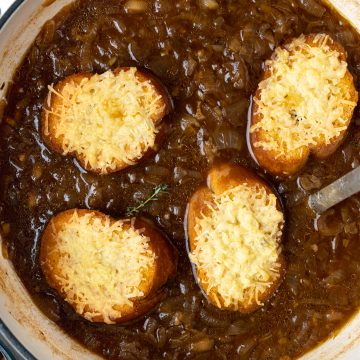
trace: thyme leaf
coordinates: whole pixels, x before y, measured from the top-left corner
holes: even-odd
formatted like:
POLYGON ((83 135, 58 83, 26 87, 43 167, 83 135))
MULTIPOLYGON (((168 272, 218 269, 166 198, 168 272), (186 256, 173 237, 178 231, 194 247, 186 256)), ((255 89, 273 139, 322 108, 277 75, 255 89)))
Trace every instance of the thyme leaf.
POLYGON ((133 207, 128 207, 126 210, 126 216, 130 217, 136 215, 139 211, 150 203, 150 202, 158 200, 158 195, 161 193, 167 192, 167 191, 169 187, 167 184, 160 184, 155 187, 153 191, 147 199, 142 202, 138 205, 133 207))

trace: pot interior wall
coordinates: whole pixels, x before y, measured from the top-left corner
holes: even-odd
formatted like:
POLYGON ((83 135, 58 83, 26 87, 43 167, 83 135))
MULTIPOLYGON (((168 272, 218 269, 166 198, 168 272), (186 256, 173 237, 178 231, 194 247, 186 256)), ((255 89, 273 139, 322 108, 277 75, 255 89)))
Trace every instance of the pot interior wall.
MULTIPOLYGON (((31 298, 13 270, 11 262, 6 259, 3 254, 0 254, 0 318, 29 352, 39 359, 52 359, 56 360, 65 359, 72 360, 76 359, 83 360, 99 359, 99 357, 87 351, 76 342, 65 334, 52 322, 42 314, 32 302, 31 298)), ((62 8, 72 2, 72 0, 57 0, 52 2, 40 0, 33 0, 22 2, 0 31, 0 118, 5 104, 5 95, 13 74, 44 23, 51 18, 62 8)))
MULTIPOLYGON (((18 339, 36 358, 43 359, 98 359, 99 357, 87 351, 66 335, 53 323, 44 316, 32 302, 28 294, 16 275, 10 262, 0 253, 0 317, 18 339)), ((64 6, 68 4, 73 0, 57 0, 53 2, 38 0, 29 0, 22 3, 0 31, 0 113, 5 104, 5 95, 13 74, 21 60, 45 21, 50 19, 64 6), (48 6, 42 5, 49 2, 48 6)), ((331 339, 318 348, 304 356, 302 360, 333 359, 358 359, 360 352, 360 312, 337 336, 331 339)), ((330 0, 331 4, 358 29, 360 29, 360 0, 330 0)))

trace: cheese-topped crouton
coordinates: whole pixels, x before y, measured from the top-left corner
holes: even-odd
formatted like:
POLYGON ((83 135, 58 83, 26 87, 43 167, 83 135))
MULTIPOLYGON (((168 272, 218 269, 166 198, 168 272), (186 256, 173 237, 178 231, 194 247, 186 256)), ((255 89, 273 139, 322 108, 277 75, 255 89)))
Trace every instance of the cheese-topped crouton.
POLYGON ((72 209, 61 213, 52 218, 42 235, 40 253, 40 261, 42 269, 47 281, 74 309, 77 313, 92 322, 119 323, 133 319, 151 310, 163 296, 161 288, 175 272, 177 259, 174 248, 160 232, 150 223, 143 219, 117 220, 96 211, 72 209))
POLYGON ((42 135, 45 143, 53 150, 63 155, 74 155, 85 169, 101 174, 105 174, 118 171, 138 162, 150 149, 154 148, 157 134, 160 128, 160 123, 164 116, 169 113, 172 108, 172 101, 165 87, 152 75, 143 73, 136 68, 120 68, 100 74, 83 73, 72 75, 59 82, 56 86, 49 86, 49 92, 45 102, 42 117, 42 135))
POLYGON ((190 259, 194 266, 194 270, 200 286, 210 302, 219 308, 233 310, 245 313, 252 312, 263 306, 265 301, 275 292, 281 282, 285 266, 280 244, 284 220, 278 199, 269 186, 260 177, 243 167, 227 164, 222 164, 213 167, 210 171, 208 181, 208 187, 204 187, 195 192, 188 205, 187 228, 190 255, 190 259))
POLYGON ((326 34, 302 35, 281 47, 276 48, 270 60, 265 63, 265 70, 253 100, 252 114, 249 125, 249 134, 251 149, 255 158, 264 169, 275 175, 288 175, 296 172, 305 164, 311 152, 316 158, 322 159, 329 156, 337 149, 344 137, 351 120, 353 112, 358 100, 358 94, 355 88, 352 76, 348 69, 346 58, 346 53, 342 46, 326 34))

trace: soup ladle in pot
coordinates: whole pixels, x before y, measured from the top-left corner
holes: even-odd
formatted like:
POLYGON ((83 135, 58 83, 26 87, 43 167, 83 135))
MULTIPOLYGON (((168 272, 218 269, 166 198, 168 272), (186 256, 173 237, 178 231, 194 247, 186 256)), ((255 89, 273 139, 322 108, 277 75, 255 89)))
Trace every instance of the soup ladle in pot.
POLYGON ((351 196, 360 191, 360 166, 344 175, 335 181, 324 188, 313 194, 309 196, 308 200, 308 204, 311 209, 316 213, 320 214, 335 205, 351 196))

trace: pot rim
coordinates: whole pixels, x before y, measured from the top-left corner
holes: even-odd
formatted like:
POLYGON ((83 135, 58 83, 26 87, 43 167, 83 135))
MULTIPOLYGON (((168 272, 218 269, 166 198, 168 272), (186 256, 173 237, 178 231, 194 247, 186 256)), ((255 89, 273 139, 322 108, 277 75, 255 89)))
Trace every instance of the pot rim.
MULTIPOLYGON (((3 352, 6 359, 7 360, 37 360, 14 335, 0 317, 0 358, 3 352)), ((19 8, 29 0, 14 0, 13 4, 8 8, 0 18, 0 32, 19 8)), ((360 20, 358 25, 352 21, 343 13, 336 9, 339 15, 345 17, 353 27, 360 33, 360 20)), ((342 357, 349 349, 339 350, 334 359, 338 357, 342 357)), ((321 0, 324 2, 334 6, 331 2, 343 2, 348 0, 321 0)), ((303 355, 308 359, 308 355, 311 355, 313 351, 319 348, 319 345, 303 355)), ((340 328, 340 333, 349 324, 347 323, 340 328)), ((321 346, 331 339, 329 336, 321 346)), ((350 348, 353 344, 354 343, 348 344, 350 350, 350 348)), ((360 0, 352 0, 358 2, 360 6, 360 0)), ((360 338, 355 339, 357 342, 360 338)), ((353 320, 352 317, 349 322, 353 320)))
POLYGON ((25 0, 15 0, 14 2, 0 18, 0 31, 2 28, 6 23, 12 15, 19 7, 25 0))
POLYGON ((0 353, 4 356, 6 360, 36 360, 34 356, 26 349, 4 323, 0 319, 0 353))
MULTIPOLYGON (((0 354, 4 356, 5 359, 10 360, 17 359, 36 360, 14 335, 0 318, 0 354)), ((9 8, 5 12, 0 18, 0 30, 2 29, 13 14, 21 5, 25 0, 15 0, 9 8)))

